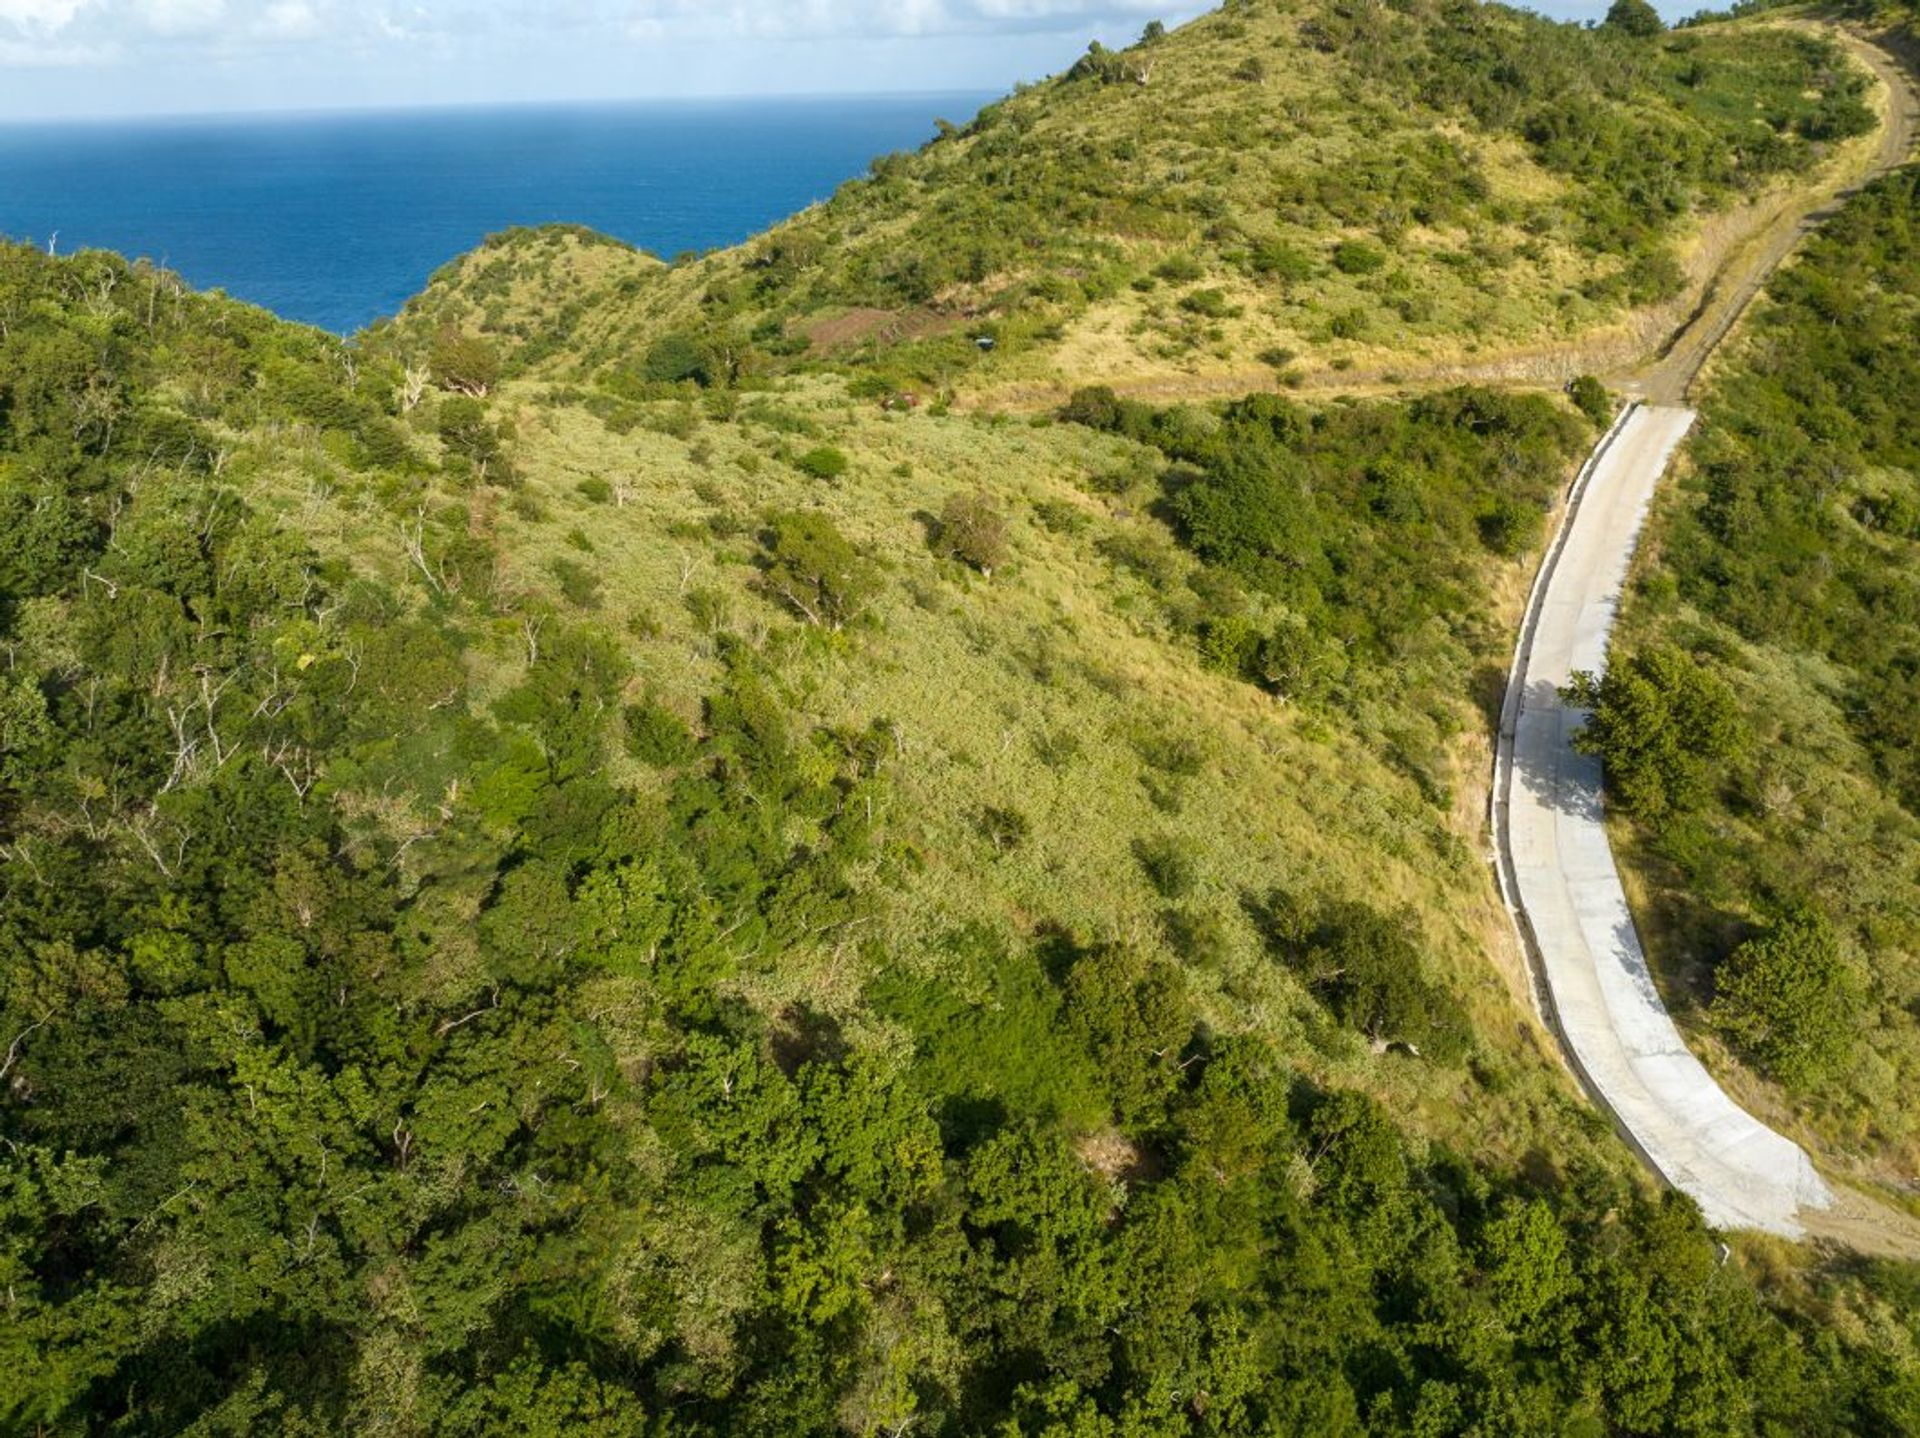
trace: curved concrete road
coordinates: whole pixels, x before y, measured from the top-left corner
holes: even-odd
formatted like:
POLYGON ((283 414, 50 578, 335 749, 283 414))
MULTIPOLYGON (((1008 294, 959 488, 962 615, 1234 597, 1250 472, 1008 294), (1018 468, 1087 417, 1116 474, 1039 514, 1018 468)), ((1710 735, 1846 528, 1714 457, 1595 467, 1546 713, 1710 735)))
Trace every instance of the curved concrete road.
POLYGON ((1694 419, 1692 410, 1636 405, 1624 415, 1577 480, 1565 524, 1534 589, 1511 678, 1499 736, 1494 811, 1502 883, 1546 990, 1542 1005, 1585 1084, 1647 1162, 1674 1186, 1695 1199, 1712 1225, 1803 1236, 1800 1212, 1831 1207, 1832 1195, 1801 1148, 1736 1106, 1686 1047, 1654 986, 1604 830, 1600 764, 1570 746, 1587 715, 1562 703, 1559 692, 1575 669, 1599 673, 1636 542, 1658 482, 1694 419))
MULTIPOLYGON (((1695 1199, 1712 1225, 1804 1236, 1803 1214, 1834 1209, 1836 1199, 1801 1148, 1734 1104, 1685 1046, 1653 983, 1604 829, 1600 763, 1574 752, 1571 741, 1588 717, 1558 697, 1573 670, 1599 672, 1639 535, 1658 483, 1695 418, 1681 403, 1707 361, 1796 243, 1829 213, 1830 194, 1790 207, 1747 255, 1714 280, 1694 317, 1644 369, 1618 383, 1651 403, 1628 408, 1574 483, 1563 525, 1536 580, 1513 663, 1497 741, 1493 815, 1500 883, 1530 957, 1538 1001, 1587 1089, 1642 1157, 1671 1184, 1695 1199)), ((1887 105, 1880 141, 1865 177, 1889 172, 1912 155, 1920 105, 1912 82, 1913 52, 1891 39, 1841 31, 1838 38, 1886 85, 1887 105)))

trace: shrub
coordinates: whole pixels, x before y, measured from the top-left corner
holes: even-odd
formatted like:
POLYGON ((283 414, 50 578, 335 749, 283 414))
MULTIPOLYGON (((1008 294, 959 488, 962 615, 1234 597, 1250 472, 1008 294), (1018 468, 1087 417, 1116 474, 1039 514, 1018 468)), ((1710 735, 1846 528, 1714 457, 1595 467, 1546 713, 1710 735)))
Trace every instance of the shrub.
POLYGON ((558 557, 550 561, 549 568, 559 582, 564 597, 572 604, 583 609, 598 610, 603 602, 603 589, 599 578, 578 562, 564 557, 558 557))
POLYGON ((835 447, 821 446, 810 450, 800 456, 794 463, 802 472, 816 479, 833 480, 843 476, 849 469, 849 459, 845 453, 835 447))
POLYGON ((1063 1015, 1066 1029, 1078 1038, 1102 1075, 1117 1117, 1128 1126, 1152 1125, 1163 1116, 1167 1100, 1176 1092, 1183 1074, 1182 1056, 1193 1034, 1194 1018, 1180 973, 1167 962, 1128 946, 1107 944, 1079 953, 1065 977, 1063 1015))
MULTIPOLYGON (((1369 312, 1361 306, 1339 312, 1328 321, 1328 333, 1331 338, 1353 340, 1363 338, 1369 327, 1369 312)), ((1335 361, 1335 368, 1341 368, 1341 361, 1335 361)), ((1352 361, 1346 361, 1349 368, 1352 361)))
POLYGON ((1156 772, 1175 778, 1187 779, 1199 776, 1206 769, 1206 752, 1198 742, 1187 736, 1150 732, 1137 737, 1135 748, 1141 759, 1156 772))
POLYGON ((1679 293, 1686 284, 1685 274, 1678 261, 1667 249, 1661 249, 1638 255, 1629 265, 1623 276, 1629 302, 1635 305, 1644 305, 1658 302, 1679 293))
POLYGON ((446 329, 436 339, 429 363, 437 383, 444 389, 474 398, 484 398, 499 382, 502 370, 501 359, 492 344, 481 338, 468 336, 458 330, 446 329))
POLYGON ((954 495, 946 503, 939 521, 939 542, 944 552, 989 576, 1006 561, 1008 550, 1008 519, 992 496, 984 492, 954 495))
POLYGON ((1603 22, 1603 28, 1640 38, 1648 38, 1662 34, 1666 27, 1659 13, 1648 0, 1614 0, 1603 22))
POLYGON ((1199 855, 1191 842, 1168 836, 1163 836, 1135 842, 1134 854, 1150 884, 1164 899, 1177 900, 1189 897, 1199 885, 1199 855))
POLYGON ((1221 964, 1231 952, 1232 937, 1228 919, 1217 910, 1209 907, 1176 907, 1168 907, 1160 916, 1161 927, 1170 948, 1183 960, 1192 965, 1207 967, 1221 964))
POLYGON ((1200 262, 1192 255, 1181 254, 1168 257, 1156 266, 1152 272, 1157 278, 1172 283, 1188 283, 1198 280, 1206 272, 1200 262))
POLYGON ((1199 649, 1202 665, 1215 672, 1236 676, 1246 673, 1260 644, 1260 635, 1251 621, 1243 615, 1229 615, 1207 621, 1200 631, 1199 649))
POLYGON ((1180 300, 1180 307, 1187 312, 1207 318, 1226 318, 1239 314, 1238 309, 1230 305, 1223 290, 1215 288, 1196 290, 1180 300))
POLYGON ((1058 500, 1041 500, 1034 505, 1035 516, 1045 528, 1054 533, 1070 537, 1084 533, 1092 524, 1092 517, 1073 504, 1058 500))
POLYGON ((1456 1062, 1468 1049, 1470 1031, 1463 1008, 1445 987, 1429 979, 1412 921, 1385 915, 1360 902, 1334 902, 1310 912, 1282 892, 1268 898, 1261 916, 1270 944, 1342 1023, 1379 1045, 1399 1043, 1440 1062, 1456 1062))
POLYGON ((674 712, 655 700, 648 700, 628 706, 625 711, 625 742, 627 750, 633 757, 655 768, 673 767, 686 763, 694 756, 697 747, 690 729, 674 712))
POLYGON ((1667 647, 1654 647, 1614 664, 1603 678, 1577 672, 1567 690, 1568 701, 1592 709, 1592 718, 1574 741, 1579 751, 1599 756, 1605 765, 1607 786, 1629 810, 1648 821, 1697 808, 1711 795, 1716 781, 1744 749, 1744 735, 1735 699, 1725 682, 1686 653, 1667 647))
POLYGON ((1581 375, 1568 385, 1568 394, 1573 404, 1597 426, 1603 426, 1611 421, 1615 412, 1615 403, 1610 393, 1602 382, 1590 375, 1581 375))
POLYGON ((498 429, 489 422, 485 406, 478 400, 462 394, 447 398, 441 403, 436 419, 436 429, 449 456, 472 466, 482 477, 509 478, 498 429))
POLYGON ((1164 592, 1175 582, 1179 572, 1179 556, 1160 529, 1138 526, 1103 535, 1096 543, 1095 549, 1115 566, 1136 576, 1156 591, 1164 592))
POLYGON ((1717 975, 1712 1017, 1729 1039, 1785 1084, 1803 1087, 1840 1070, 1850 1057, 1859 1028, 1862 999, 1859 984, 1829 923, 1808 909, 1788 914, 1742 945, 1723 964, 1717 975))
POLYGON ((853 547, 827 516, 816 512, 793 511, 775 515, 771 520, 762 559, 762 588, 810 624, 837 631, 863 614, 879 589, 876 568, 853 547))
POLYGON ((1407 464, 1393 460, 1382 460, 1368 467, 1366 474, 1369 508, 1374 515, 1390 524, 1416 524, 1425 519, 1426 512, 1420 475, 1407 464))
POLYGON ((707 355, 700 344, 688 335, 676 333, 662 337, 649 348, 643 364, 643 372, 647 380, 657 383, 693 382, 705 388, 712 379, 707 355))
POLYGON ((1341 273, 1354 276, 1369 275, 1382 270, 1388 262, 1388 255, 1376 247, 1354 240, 1346 240, 1338 243, 1334 248, 1332 256, 1333 264, 1341 273))
POLYGON ((1481 540, 1488 550, 1502 558, 1513 559, 1525 552, 1536 540, 1542 528, 1543 516, 1538 507, 1528 505, 1506 494, 1495 497, 1478 519, 1478 527, 1481 540))
POLYGON ((1126 413, 1123 402, 1112 388, 1107 386, 1091 386, 1075 390, 1059 412, 1061 421, 1107 432, 1117 431, 1123 423, 1126 413))
POLYGON ((1024 813, 1009 807, 989 807, 982 811, 979 822, 979 831, 998 854, 1009 853, 1022 847, 1031 835, 1032 824, 1024 813))
POLYGON ((1293 246, 1278 240, 1268 240, 1256 245, 1249 255, 1249 264, 1255 273, 1289 282, 1303 281, 1311 277, 1314 271, 1314 264, 1310 256, 1293 246))
POLYGON ((611 501, 613 494, 612 485, 605 479, 598 476, 591 476, 580 481, 576 487, 577 492, 590 503, 597 505, 605 505, 611 501))
POLYGON ((1346 648, 1337 640, 1320 632, 1302 616, 1288 615, 1259 643, 1250 662, 1250 678, 1280 698, 1299 703, 1311 703, 1323 698, 1346 678, 1349 666, 1346 648))

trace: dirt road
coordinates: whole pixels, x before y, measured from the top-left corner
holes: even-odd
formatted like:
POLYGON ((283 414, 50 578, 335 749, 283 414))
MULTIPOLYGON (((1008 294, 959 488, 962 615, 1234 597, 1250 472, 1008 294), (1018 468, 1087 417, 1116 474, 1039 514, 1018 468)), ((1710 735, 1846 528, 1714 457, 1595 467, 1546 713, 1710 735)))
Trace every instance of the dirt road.
POLYGON ((1835 32, 1857 61, 1873 72, 1886 87, 1886 107, 1879 145, 1859 172, 1834 177, 1836 184, 1789 200, 1725 259, 1684 326, 1646 363, 1611 379, 1616 388, 1658 404, 1683 404, 1700 372, 1766 283, 1804 238, 1865 183, 1898 167, 1912 157, 1920 114, 1920 97, 1902 60, 1885 46, 1850 30, 1835 32))

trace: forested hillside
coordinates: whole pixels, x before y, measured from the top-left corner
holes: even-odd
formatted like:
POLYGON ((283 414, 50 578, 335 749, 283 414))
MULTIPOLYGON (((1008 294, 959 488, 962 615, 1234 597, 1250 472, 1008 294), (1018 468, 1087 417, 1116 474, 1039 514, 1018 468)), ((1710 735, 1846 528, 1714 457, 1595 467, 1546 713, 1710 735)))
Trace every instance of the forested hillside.
POLYGON ((1443 0, 1391 5, 1247 0, 1118 53, 1095 49, 1067 75, 1007 98, 913 154, 887 156, 830 200, 741 248, 660 268, 582 249, 577 235, 515 235, 468 258, 408 311, 416 336, 449 321, 494 333, 520 366, 587 378, 615 370, 658 377, 864 361, 896 385, 976 390, 1216 373, 1305 381, 1533 353, 1578 337, 1619 360, 1638 355, 1676 315, 1647 308, 1682 294, 1706 217, 1815 168, 1872 124, 1863 76, 1828 35, 1768 22, 1647 34, 1621 24, 1586 30, 1502 7, 1443 0))
POLYGON ((1836 1155, 1860 1155, 1869 1172, 1910 1175, 1920 1143, 1910 1096, 1920 1075, 1920 867, 1920 436, 1913 423, 1920 370, 1911 339, 1920 320, 1920 178, 1910 167, 1854 200, 1774 283, 1747 339, 1713 378, 1686 479, 1664 506, 1655 550, 1628 609, 1627 661, 1603 693, 1603 747, 1630 815, 1671 995, 1693 1014, 1698 1032, 1778 1087, 1766 1101, 1793 1108, 1836 1155))
MULTIPOLYGON (((1488 716, 1550 507, 1612 410, 1607 393, 1442 388, 1418 397, 1147 405, 1094 382, 1031 423, 968 414, 908 387, 948 339, 903 337, 905 357, 840 358, 787 323, 840 308, 872 279, 852 233, 763 291, 757 250, 668 268, 583 231, 512 235, 458 266, 401 322, 343 344, 109 256, 0 248, 0 1431, 39 1434, 1700 1434, 1902 1434, 1920 1430, 1920 1290, 1911 1267, 1707 1232, 1688 1201, 1658 1191, 1563 1071, 1540 1024, 1483 849, 1488 716)), ((1666 41, 1562 32, 1491 8, 1459 34, 1397 9, 1348 17, 1401 39, 1354 62, 1357 86, 1486 31, 1658 71, 1666 41)), ((857 216, 912 232, 997 130, 946 140, 763 243, 857 216)), ((1145 90, 1093 70, 1007 104, 1002 116, 1125 104, 1175 88, 1181 60, 1263 36, 1278 12, 1245 6, 1175 35, 1145 90)), ((1833 245, 1883 239, 1842 281, 1893 294, 1912 196, 1862 205, 1833 245)), ((1846 108, 1850 79, 1806 85, 1800 41, 1766 36, 1740 60, 1795 76, 1788 130, 1846 108)), ((1857 441, 1877 466, 1835 513, 1877 547, 1897 537, 1854 501, 1896 494, 1894 428, 1867 409, 1857 441)), ((1677 125, 1646 93, 1594 105, 1621 124, 1677 125)), ((995 162, 1026 167, 1076 151, 1038 131, 995 162)), ((1706 165, 1662 223, 1740 183, 1706 165)), ((1876 328, 1836 328, 1831 359, 1899 331, 1897 307, 1876 328)))
MULTIPOLYGON (((397 368, 98 255, 62 262, 5 252, 5 767, 7 1424, 26 1431, 896 1431, 905 1423, 946 1431, 1537 1431, 1571 1413, 1630 1431, 1901 1430, 1920 1395, 1911 1361, 1886 1336, 1898 1275, 1813 1280, 1857 1325, 1813 1339, 1794 1288, 1757 1290, 1677 1199, 1656 1200, 1529 1049, 1463 1022, 1442 900, 1384 912, 1445 816, 1370 755, 1350 700, 1265 731, 1295 804, 1312 804, 1321 745, 1350 770, 1346 795, 1283 863, 1220 840, 1219 785, 1252 780, 1230 737, 1122 707, 1142 675, 1089 671, 1080 645, 1003 625, 1018 562, 951 513, 954 560, 846 540, 839 496, 747 522, 650 529, 646 510, 710 483, 698 461, 572 485, 528 431, 574 423, 526 399, 508 415, 452 391, 413 397, 397 368), (821 683, 935 640, 909 612, 1090 701, 1078 723, 1031 730, 1034 759, 1093 802, 1006 783, 1006 805, 951 815, 972 758, 929 754, 929 716, 906 709, 820 723, 821 683), (722 538, 760 553, 723 586, 696 561, 677 616, 608 605, 625 513, 637 535, 689 555, 722 538), (1128 885, 1062 894, 1061 843, 1098 850, 1099 793, 1116 779, 1157 822, 1131 848, 1160 922, 1129 922, 1128 885), (542 581, 506 541, 508 519, 574 501, 584 517, 542 581), (985 894, 953 895, 934 881, 1006 866, 985 894)), ((1407 475, 1441 475, 1418 436, 1498 434, 1524 416, 1469 399, 1404 416, 1407 475)), ((1184 489, 1181 532, 1218 567, 1260 583, 1259 545, 1219 548, 1218 505, 1184 489)), ((1247 410, 1224 423, 1298 435, 1303 416, 1247 410)), ((1150 583, 1109 596, 1150 635, 1150 583)), ((1229 678, 1202 713, 1219 723, 1254 685, 1229 678)), ((1117 462, 1075 425, 1030 433, 1117 462)), ((736 436, 702 419, 715 454, 736 436)))

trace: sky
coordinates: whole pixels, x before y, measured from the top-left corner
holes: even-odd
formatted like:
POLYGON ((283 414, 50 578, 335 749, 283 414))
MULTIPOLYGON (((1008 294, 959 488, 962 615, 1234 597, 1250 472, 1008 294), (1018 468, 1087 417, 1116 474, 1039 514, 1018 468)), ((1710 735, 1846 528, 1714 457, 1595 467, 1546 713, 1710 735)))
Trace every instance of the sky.
MULTIPOLYGON (((0 0, 0 122, 149 115, 763 94, 996 91, 1061 70, 1096 37, 1113 46, 1129 43, 1149 18, 1175 24, 1209 7, 1149 0, 0 0)), ((1539 7, 1562 18, 1591 18, 1606 0, 1546 0, 1539 7)))

